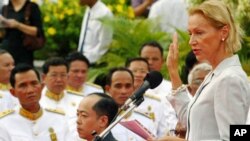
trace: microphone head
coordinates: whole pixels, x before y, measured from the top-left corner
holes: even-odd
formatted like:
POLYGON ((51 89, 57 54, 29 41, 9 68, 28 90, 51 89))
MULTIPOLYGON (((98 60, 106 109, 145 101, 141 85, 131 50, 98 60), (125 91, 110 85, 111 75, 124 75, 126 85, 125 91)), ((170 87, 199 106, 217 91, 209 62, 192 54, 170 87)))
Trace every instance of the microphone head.
POLYGON ((161 82, 162 82, 163 78, 162 74, 160 72, 156 71, 153 71, 149 72, 146 76, 144 80, 149 82, 151 90, 152 89, 156 88, 161 82))

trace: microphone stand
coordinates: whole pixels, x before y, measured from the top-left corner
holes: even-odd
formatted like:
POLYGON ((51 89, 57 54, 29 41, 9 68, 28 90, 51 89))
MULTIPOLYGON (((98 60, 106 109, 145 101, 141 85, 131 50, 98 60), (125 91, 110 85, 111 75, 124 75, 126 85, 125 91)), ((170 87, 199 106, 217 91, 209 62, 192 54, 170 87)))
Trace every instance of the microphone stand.
POLYGON ((136 99, 130 103, 131 104, 127 106, 129 107, 125 110, 125 112, 120 115, 122 116, 117 117, 115 121, 110 124, 107 128, 98 135, 95 136, 94 141, 102 141, 115 125, 116 125, 130 112, 137 107, 144 101, 144 97, 143 96, 141 97, 137 99, 136 99))

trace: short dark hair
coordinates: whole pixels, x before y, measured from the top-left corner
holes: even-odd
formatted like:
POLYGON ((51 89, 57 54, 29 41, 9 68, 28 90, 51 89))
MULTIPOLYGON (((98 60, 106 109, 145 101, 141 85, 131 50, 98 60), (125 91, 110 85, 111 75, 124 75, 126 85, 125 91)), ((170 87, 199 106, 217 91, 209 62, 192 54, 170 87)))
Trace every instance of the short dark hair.
POLYGON ((133 83, 134 81, 134 77, 132 72, 128 69, 124 67, 114 67, 116 68, 111 68, 108 73, 106 77, 106 85, 111 85, 112 81, 112 77, 115 72, 119 71, 123 71, 127 72, 131 75, 133 83))
POLYGON ((68 66, 68 65, 64 59, 60 57, 53 57, 51 58, 50 58, 47 60, 46 61, 42 67, 42 70, 44 74, 47 74, 49 70, 49 67, 52 66, 62 66, 62 65, 66 67, 67 69, 67 73, 69 69, 68 66))
POLYGON ((65 59, 68 64, 69 68, 70 66, 70 64, 74 61, 78 60, 86 63, 88 67, 90 66, 90 62, 89 61, 82 53, 78 52, 73 52, 69 54, 68 55, 65 59))
POLYGON ((101 98, 95 105, 93 105, 92 109, 95 111, 98 116, 102 116, 104 115, 108 116, 108 125, 113 121, 116 116, 116 115, 118 111, 118 106, 114 100, 113 99, 113 98, 108 95, 104 93, 92 93, 87 96, 87 97, 89 96, 93 96, 93 95, 97 96, 101 98))
POLYGON ((127 59, 125 63, 125 67, 128 68, 132 62, 137 61, 145 62, 147 65, 147 69, 150 70, 148 61, 144 58, 140 57, 134 57, 136 58, 131 58, 127 59))
POLYGON ((10 79, 10 83, 12 87, 14 87, 16 82, 15 76, 17 73, 21 73, 26 72, 32 70, 34 71, 39 81, 40 81, 40 75, 38 71, 33 67, 28 64, 23 63, 19 63, 21 64, 16 65, 12 71, 11 72, 10 79))
POLYGON ((198 63, 198 60, 197 60, 195 55, 192 50, 190 51, 189 51, 185 59, 185 64, 186 65, 182 66, 182 70, 181 77, 184 84, 188 84, 188 77, 189 73, 194 66, 194 65, 198 63))
POLYGON ((9 53, 9 52, 3 49, 0 49, 0 56, 2 54, 9 53))
POLYGON ((139 55, 141 55, 141 53, 144 47, 149 46, 156 48, 158 48, 161 54, 162 57, 163 55, 163 49, 161 45, 156 41, 151 41, 147 42, 141 45, 141 48, 139 50, 139 55))

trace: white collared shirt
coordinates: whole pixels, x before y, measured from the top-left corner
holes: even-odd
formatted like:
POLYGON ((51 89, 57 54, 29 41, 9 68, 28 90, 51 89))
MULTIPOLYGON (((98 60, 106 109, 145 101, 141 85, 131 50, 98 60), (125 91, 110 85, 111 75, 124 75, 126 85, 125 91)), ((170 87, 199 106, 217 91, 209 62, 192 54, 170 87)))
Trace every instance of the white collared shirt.
POLYGON ((100 19, 106 17, 110 17, 108 18, 114 17, 112 13, 103 2, 99 1, 95 2, 97 3, 90 9, 88 6, 85 12, 84 19, 82 23, 81 31, 79 41, 78 47, 78 51, 80 52, 83 44, 83 54, 87 57, 90 62, 90 63, 94 63, 99 59, 106 53, 108 49, 108 45, 111 43, 112 39, 112 28, 104 25, 101 23, 100 19), (90 16, 88 19, 88 14, 90 11, 90 16), (84 40, 85 38, 84 43, 83 42, 83 38, 84 40))

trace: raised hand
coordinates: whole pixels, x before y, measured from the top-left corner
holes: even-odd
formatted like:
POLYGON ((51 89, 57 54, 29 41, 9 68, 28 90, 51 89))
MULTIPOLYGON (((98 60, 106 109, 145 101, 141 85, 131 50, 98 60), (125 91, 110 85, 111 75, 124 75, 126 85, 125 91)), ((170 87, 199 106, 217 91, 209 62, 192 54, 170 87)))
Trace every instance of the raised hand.
POLYGON ((183 84, 182 83, 182 82, 179 75, 178 68, 178 64, 179 66, 178 61, 179 56, 178 43, 178 36, 176 32, 173 36, 173 42, 170 44, 169 49, 168 55, 167 58, 166 63, 168 70, 172 85, 172 89, 176 89, 183 84))

